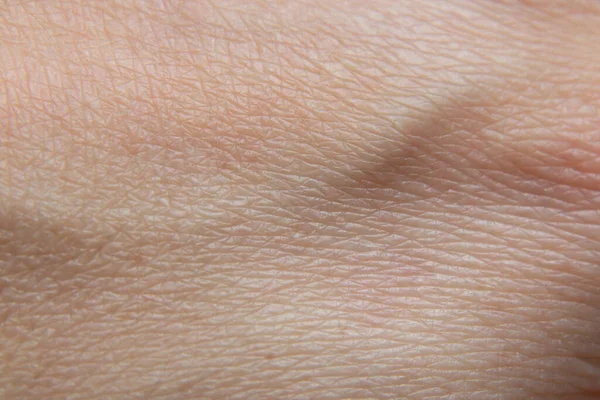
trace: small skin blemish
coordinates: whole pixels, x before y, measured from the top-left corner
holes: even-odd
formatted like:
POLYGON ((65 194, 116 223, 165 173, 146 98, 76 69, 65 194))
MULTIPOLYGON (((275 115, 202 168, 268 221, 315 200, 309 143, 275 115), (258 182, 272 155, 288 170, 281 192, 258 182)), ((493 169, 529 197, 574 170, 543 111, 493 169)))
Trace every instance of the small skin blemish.
POLYGON ((143 261, 143 258, 141 254, 137 253, 136 253, 132 255, 132 259, 133 263, 137 266, 141 265, 143 261))

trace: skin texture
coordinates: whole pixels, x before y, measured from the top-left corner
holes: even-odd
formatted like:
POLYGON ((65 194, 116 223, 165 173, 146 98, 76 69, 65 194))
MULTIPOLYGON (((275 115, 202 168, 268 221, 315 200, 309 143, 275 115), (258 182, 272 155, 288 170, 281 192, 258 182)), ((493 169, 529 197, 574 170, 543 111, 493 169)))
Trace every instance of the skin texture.
POLYGON ((591 399, 600 397, 600 8, 594 1, 328 1, 6 0, 0 8, 0 399, 591 399))

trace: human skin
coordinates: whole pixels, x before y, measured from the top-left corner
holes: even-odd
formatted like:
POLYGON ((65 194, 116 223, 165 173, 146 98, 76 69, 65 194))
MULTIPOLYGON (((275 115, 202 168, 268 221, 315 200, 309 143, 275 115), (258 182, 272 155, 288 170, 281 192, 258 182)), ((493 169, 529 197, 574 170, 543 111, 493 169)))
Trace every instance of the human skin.
POLYGON ((0 9, 0 399, 599 399, 600 395, 600 3, 590 1, 312 1, 6 0, 0 9))

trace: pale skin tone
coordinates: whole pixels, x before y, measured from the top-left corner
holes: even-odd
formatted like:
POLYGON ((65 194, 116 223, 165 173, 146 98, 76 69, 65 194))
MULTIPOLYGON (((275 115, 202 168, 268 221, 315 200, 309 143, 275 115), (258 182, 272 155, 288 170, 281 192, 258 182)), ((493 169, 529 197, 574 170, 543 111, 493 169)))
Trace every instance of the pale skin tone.
POLYGON ((325 1, 7 0, 0 7, 0 399, 591 399, 600 397, 600 3, 590 1, 325 1))

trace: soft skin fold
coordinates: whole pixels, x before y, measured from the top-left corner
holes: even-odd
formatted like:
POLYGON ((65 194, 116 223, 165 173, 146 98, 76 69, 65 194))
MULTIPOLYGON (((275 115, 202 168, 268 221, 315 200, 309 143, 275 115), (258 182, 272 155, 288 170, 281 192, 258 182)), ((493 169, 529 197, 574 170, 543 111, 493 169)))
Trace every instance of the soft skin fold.
POLYGON ((474 399, 594 399, 600 395, 600 162, 600 8, 595 2, 477 1, 279 1, 8 1, 0 4, 0 398, 5 399, 474 399))

